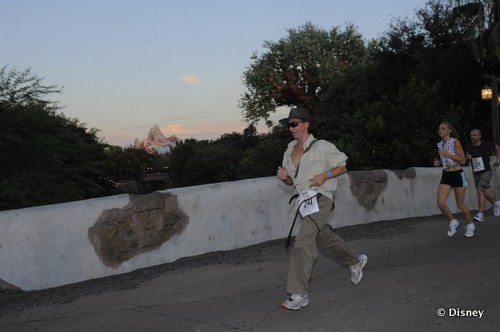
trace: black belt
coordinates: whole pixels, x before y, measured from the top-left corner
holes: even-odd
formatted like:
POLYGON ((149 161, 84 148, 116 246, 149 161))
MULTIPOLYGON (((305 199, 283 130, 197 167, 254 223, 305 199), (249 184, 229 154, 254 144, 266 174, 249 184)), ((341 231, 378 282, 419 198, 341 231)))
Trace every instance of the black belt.
MULTIPOLYGON (((308 200, 304 200, 304 201, 300 203, 296 210, 295 216, 289 232, 285 246, 285 248, 289 247, 290 245, 291 237, 295 223, 299 213, 300 207, 303 203, 307 201, 308 200)), ((289 199, 289 204, 291 204, 293 200, 300 196, 298 195, 300 194, 295 194, 289 199)), ((320 193, 319 193, 314 196, 308 199, 311 199, 315 197, 319 198, 323 196, 325 196, 320 193)), ((318 229, 318 233, 321 231, 318 226, 317 224, 312 217, 308 216, 316 225, 318 229)), ((333 199, 332 201, 332 205, 331 210, 335 209, 335 204, 333 199)))

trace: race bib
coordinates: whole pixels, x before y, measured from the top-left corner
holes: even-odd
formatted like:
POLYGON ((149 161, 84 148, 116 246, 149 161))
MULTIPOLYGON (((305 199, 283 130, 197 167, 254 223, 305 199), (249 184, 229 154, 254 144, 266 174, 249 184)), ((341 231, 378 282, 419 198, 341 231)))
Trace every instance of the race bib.
POLYGON ((313 190, 307 190, 300 193, 298 198, 296 202, 299 204, 299 211, 302 217, 305 217, 309 215, 314 213, 319 212, 319 208, 317 200, 317 192, 313 190))
POLYGON ((474 172, 482 171, 486 169, 485 168, 482 157, 476 157, 478 158, 474 158, 470 161, 472 161, 472 167, 474 172))

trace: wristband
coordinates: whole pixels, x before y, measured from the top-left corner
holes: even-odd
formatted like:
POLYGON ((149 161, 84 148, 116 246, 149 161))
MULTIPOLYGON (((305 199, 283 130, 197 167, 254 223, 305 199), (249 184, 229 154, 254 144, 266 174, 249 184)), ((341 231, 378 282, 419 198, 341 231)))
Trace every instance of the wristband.
POLYGON ((333 176, 330 170, 328 170, 327 173, 328 179, 334 178, 333 177, 333 176))

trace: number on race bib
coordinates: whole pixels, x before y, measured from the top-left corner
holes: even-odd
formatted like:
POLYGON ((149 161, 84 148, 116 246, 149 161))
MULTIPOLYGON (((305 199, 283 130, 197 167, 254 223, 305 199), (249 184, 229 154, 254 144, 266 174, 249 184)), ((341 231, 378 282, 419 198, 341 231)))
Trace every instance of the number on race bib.
POLYGON ((472 167, 474 172, 476 172, 480 171, 485 170, 485 168, 484 163, 482 157, 472 158, 472 167))
POLYGON ((307 190, 300 193, 297 202, 299 205, 299 212, 301 213, 302 217, 305 217, 309 215, 314 213, 319 212, 319 207, 317 201, 317 197, 318 193, 313 190, 307 190))

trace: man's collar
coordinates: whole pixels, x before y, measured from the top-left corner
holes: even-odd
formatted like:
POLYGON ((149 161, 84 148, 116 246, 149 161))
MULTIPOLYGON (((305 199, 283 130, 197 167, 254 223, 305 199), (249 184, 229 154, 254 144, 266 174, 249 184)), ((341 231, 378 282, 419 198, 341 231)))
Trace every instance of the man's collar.
POLYGON ((314 136, 311 134, 310 133, 307 139, 303 145, 304 150, 306 150, 309 146, 311 143, 311 142, 315 140, 314 136))

